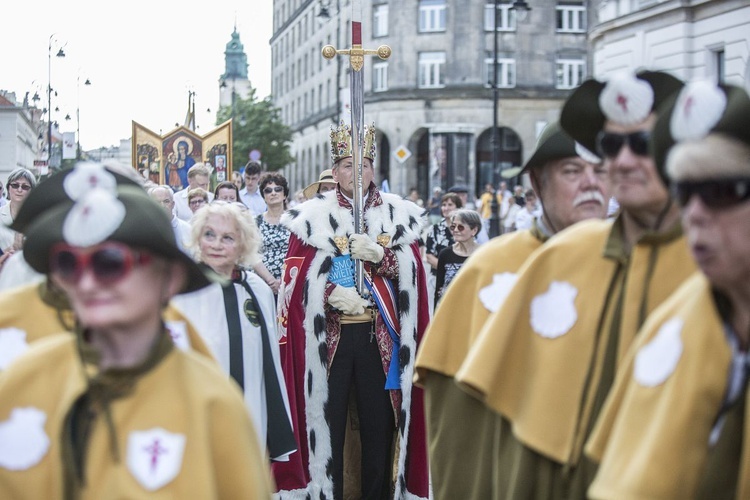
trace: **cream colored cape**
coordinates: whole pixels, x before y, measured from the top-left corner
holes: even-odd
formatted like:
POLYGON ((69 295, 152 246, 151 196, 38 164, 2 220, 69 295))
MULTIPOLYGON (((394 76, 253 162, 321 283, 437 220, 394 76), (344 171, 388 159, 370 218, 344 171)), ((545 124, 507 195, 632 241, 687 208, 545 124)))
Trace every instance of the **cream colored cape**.
MULTIPOLYGON (((577 464, 585 436, 579 426, 582 412, 590 412, 598 383, 596 379, 589 384, 591 390, 585 392, 591 368, 601 363, 602 349, 597 341, 608 336, 612 314, 608 313, 618 296, 609 289, 615 284, 617 260, 603 256, 606 245, 611 244, 619 225, 610 221, 583 221, 558 234, 537 251, 521 268, 517 282, 500 310, 489 318, 456 377, 459 386, 508 419, 517 438, 526 446, 560 463, 577 464)), ((650 312, 670 294, 695 268, 679 227, 665 234, 644 236, 632 249, 627 265, 618 344, 618 358, 622 356, 635 335, 642 312, 650 312)))
MULTIPOLYGON (((66 308, 60 312, 42 299, 42 295, 48 292, 44 290, 47 285, 46 280, 41 283, 35 283, 0 292, 0 372, 17 356, 26 351, 31 343, 48 336, 64 332, 73 327, 75 321, 72 312, 66 308)), ((181 349, 191 349, 214 361, 213 356, 203 340, 190 322, 171 304, 164 309, 163 318, 176 346, 181 349)))
MULTIPOLYGON (((259 445, 240 393, 209 360, 192 352, 172 349, 162 361, 139 377, 131 392, 110 404, 119 457, 115 457, 103 411, 94 414, 85 456, 85 485, 81 493, 81 499, 167 498, 184 499, 268 499, 271 495, 271 481, 266 458, 259 445)), ((34 348, 0 375, 0 499, 61 499, 64 491, 62 445, 66 419, 74 403, 88 389, 75 339, 72 335, 52 335, 35 343, 34 348)))
POLYGON ((423 386, 429 370, 451 377, 455 376, 483 325, 493 310, 497 310, 502 299, 514 282, 517 270, 535 249, 542 245, 540 233, 526 230, 512 233, 493 239, 478 248, 464 264, 441 301, 427 330, 417 355, 415 382, 423 386))
MULTIPOLYGON (((698 271, 649 317, 625 361, 586 448, 586 454, 601 462, 597 476, 589 491, 592 498, 631 499, 663 499, 694 498, 707 458, 709 437, 726 392, 731 360, 731 350, 707 279, 698 271)), ((745 450, 740 470, 737 498, 748 498, 750 494, 750 458, 745 450)), ((742 449, 750 451, 750 416, 746 410, 742 449)))

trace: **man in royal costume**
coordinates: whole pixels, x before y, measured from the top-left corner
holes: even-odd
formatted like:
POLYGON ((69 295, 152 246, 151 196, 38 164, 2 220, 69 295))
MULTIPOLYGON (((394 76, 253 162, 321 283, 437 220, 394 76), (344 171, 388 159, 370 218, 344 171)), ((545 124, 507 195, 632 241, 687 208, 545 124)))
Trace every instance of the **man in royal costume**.
POLYGON ((361 441, 361 491, 356 495, 365 498, 427 498, 429 489, 421 390, 412 386, 416 350, 429 320, 424 271, 418 244, 425 217, 423 209, 395 195, 380 192, 372 181, 376 146, 374 126, 365 128, 362 173, 364 234, 355 234, 353 212, 355 181, 350 128, 342 124, 330 134, 335 190, 312 199, 283 215, 282 223, 292 232, 279 297, 279 314, 282 357, 299 449, 286 464, 273 464, 281 498, 343 498, 344 444, 350 391, 355 390, 361 441), (353 259, 363 260, 368 299, 362 298, 354 286, 353 259), (392 485, 395 468, 396 485, 392 485))

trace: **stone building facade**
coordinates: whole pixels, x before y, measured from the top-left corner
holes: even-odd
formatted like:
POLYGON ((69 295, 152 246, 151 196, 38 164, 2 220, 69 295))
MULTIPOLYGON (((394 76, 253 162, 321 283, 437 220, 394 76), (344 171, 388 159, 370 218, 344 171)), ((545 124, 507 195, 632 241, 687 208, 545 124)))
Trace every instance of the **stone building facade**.
MULTIPOLYGON (((499 182, 502 170, 521 165, 532 152, 538 132, 549 122, 557 119, 562 101, 590 73, 587 52, 588 2, 529 0, 531 10, 525 22, 518 20, 509 0, 498 1, 498 93, 499 160, 494 171, 492 154, 494 25, 495 1, 480 0, 363 0, 363 46, 371 49, 387 43, 394 52, 387 62, 368 56, 365 66, 365 122, 375 122, 378 131, 379 149, 376 164, 376 181, 388 180, 391 190, 404 195, 414 185, 425 199, 435 186, 445 189, 455 184, 465 184, 478 194, 486 182, 499 182)), ((328 43, 342 49, 350 46, 351 6, 347 0, 275 0, 272 47, 272 97, 285 122, 294 129, 293 153, 297 161, 284 170, 292 186, 301 187, 317 179, 319 171, 330 167, 328 140, 331 125, 341 119, 349 121, 349 63, 343 56, 329 62, 321 57, 320 48, 328 43)))
MULTIPOLYGON (((529 1, 532 11, 525 22, 516 21, 508 0, 500 0, 498 100, 499 167, 493 172, 492 153, 493 93, 492 80, 494 0, 363 0, 363 41, 368 49, 387 43, 394 51, 388 62, 368 58, 365 68, 365 117, 379 128, 380 153, 376 163, 378 180, 388 179, 391 189, 402 194, 415 185, 424 198, 433 187, 464 183, 478 192, 487 180, 497 181, 500 171, 521 164, 530 154, 541 127, 558 116, 560 105, 571 89, 588 76, 604 78, 618 70, 645 68, 666 70, 683 79, 706 78, 750 88, 750 4, 745 0, 645 0, 529 1)), ((272 46, 272 94, 285 122, 295 130, 293 149, 297 161, 285 170, 293 185, 303 185, 315 179, 320 170, 328 167, 327 141, 330 125, 348 117, 348 60, 324 61, 319 50, 325 43, 347 49, 350 44, 350 6, 347 0, 275 0, 272 46)))

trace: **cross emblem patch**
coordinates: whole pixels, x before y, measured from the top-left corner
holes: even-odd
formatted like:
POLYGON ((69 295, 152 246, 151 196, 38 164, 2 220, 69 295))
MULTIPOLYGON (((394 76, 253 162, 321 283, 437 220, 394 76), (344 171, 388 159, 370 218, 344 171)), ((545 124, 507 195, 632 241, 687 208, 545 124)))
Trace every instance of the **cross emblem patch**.
POLYGON ((169 483, 180 473, 186 437, 182 434, 171 433, 161 428, 155 428, 145 431, 132 431, 128 438, 127 463, 128 469, 136 480, 148 491, 155 491, 169 483))

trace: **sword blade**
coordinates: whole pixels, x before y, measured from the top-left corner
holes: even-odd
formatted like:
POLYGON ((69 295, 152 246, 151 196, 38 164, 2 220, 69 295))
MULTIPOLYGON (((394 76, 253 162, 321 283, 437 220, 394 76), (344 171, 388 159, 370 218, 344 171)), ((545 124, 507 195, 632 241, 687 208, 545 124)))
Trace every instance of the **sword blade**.
MULTIPOLYGON (((356 234, 364 233, 363 208, 363 193, 364 189, 362 175, 363 168, 364 138, 364 68, 357 71, 350 67, 351 117, 352 149, 352 156, 354 171, 353 214, 354 218, 354 230, 356 234)), ((351 0, 352 12, 351 22, 352 48, 361 47, 362 43, 361 25, 362 13, 362 0, 351 0)), ((364 270, 363 261, 356 259, 355 264, 355 281, 357 289, 360 295, 364 295, 366 291, 364 280, 364 270)))

